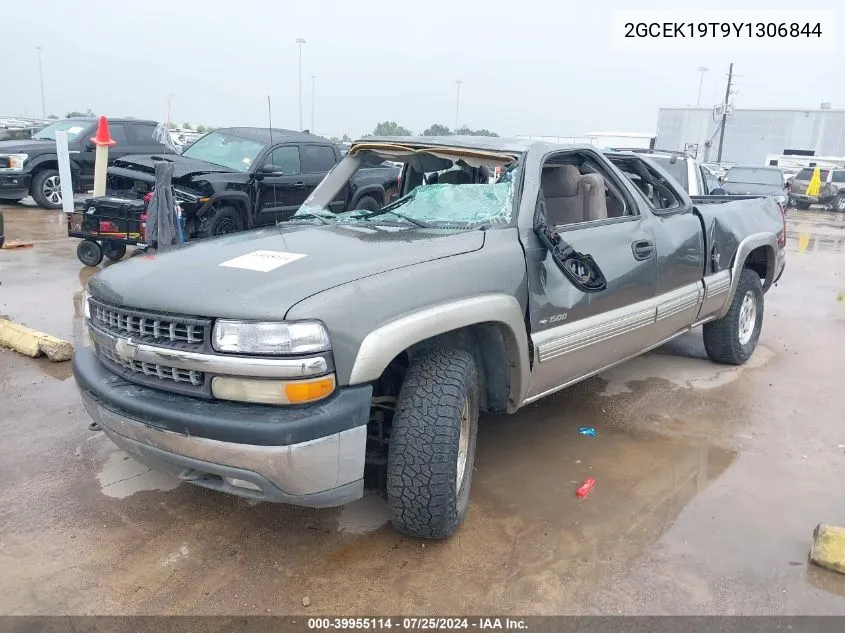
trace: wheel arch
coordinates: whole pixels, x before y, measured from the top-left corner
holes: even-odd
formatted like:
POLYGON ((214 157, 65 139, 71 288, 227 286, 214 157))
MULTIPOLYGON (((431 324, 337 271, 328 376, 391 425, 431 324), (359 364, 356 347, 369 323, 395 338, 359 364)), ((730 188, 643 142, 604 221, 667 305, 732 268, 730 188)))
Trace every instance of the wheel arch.
POLYGON ((528 338, 523 316, 518 300, 508 295, 488 294, 430 307, 405 316, 380 326, 368 334, 361 343, 350 376, 350 385, 377 381, 388 367, 398 358, 404 357, 408 360, 433 347, 453 347, 467 351, 475 358, 480 378, 483 382, 482 401, 488 410, 513 412, 520 406, 528 386, 529 372, 528 338))
POLYGON ((771 233, 757 233, 744 238, 738 246, 731 269, 731 284, 726 303, 717 317, 722 318, 730 308, 730 304, 738 286, 740 274, 743 268, 749 268, 760 274, 764 293, 770 288, 774 281, 777 266, 776 262, 777 254, 777 237, 771 233))

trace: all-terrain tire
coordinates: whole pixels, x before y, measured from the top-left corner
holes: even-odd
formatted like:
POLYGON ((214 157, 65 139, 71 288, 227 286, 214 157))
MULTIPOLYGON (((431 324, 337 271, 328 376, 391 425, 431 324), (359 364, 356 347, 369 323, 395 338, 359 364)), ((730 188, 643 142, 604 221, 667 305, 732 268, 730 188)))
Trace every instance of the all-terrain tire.
POLYGON ((202 238, 215 237, 231 233, 239 232, 244 229, 244 224, 242 214, 233 206, 224 205, 219 207, 211 214, 204 217, 200 223, 198 230, 198 235, 202 238))
POLYGON ((355 211, 360 210, 365 211, 376 212, 381 209, 381 205, 375 198, 371 196, 366 195, 359 199, 355 206, 355 211))
POLYGON ((845 192, 839 192, 835 198, 832 205, 834 210, 838 212, 845 212, 845 192))
POLYGON ((76 253, 78 258, 85 266, 96 266, 100 264, 103 258, 103 250, 99 243, 92 240, 85 239, 79 242, 76 253))
POLYGON ((720 319, 707 323, 703 327, 703 335, 704 345, 709 358, 714 362, 737 365, 744 364, 752 355, 756 347, 762 327, 764 306, 764 297, 760 278, 756 272, 745 267, 741 272, 736 291, 732 299, 730 308, 726 315, 720 319), (749 318, 745 326, 751 328, 749 337, 743 342, 742 334, 744 318, 749 318), (746 312, 749 300, 754 307, 753 320, 746 312))
POLYGON ((60 181, 58 170, 52 169, 46 169, 36 173, 32 179, 30 191, 31 195, 35 201, 40 207, 48 209, 58 209, 62 207, 62 203, 60 189, 58 189, 60 181))
POLYGON ((475 453, 479 404, 478 372, 473 357, 463 350, 435 349, 412 363, 405 376, 399 394, 393 421, 388 451, 387 480, 387 497, 393 525, 398 531, 414 537, 430 539, 444 539, 455 533, 467 512, 475 453), (465 455, 463 473, 458 483, 459 452, 465 455))

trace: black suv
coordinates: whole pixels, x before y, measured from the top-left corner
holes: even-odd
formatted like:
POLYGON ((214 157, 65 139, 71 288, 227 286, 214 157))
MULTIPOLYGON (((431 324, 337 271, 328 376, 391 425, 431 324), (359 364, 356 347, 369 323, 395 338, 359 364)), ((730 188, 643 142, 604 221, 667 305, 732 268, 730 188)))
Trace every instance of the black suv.
MULTIPOLYGON (((31 139, 0 141, 0 202, 16 202, 30 194, 39 206, 51 209, 61 208, 62 202, 55 139, 56 132, 61 131, 67 132, 74 192, 85 192, 93 187, 95 146, 90 139, 96 135, 98 119, 93 117, 81 117, 56 121, 34 134, 31 139)), ((157 125, 155 121, 122 118, 108 119, 110 134, 117 144, 109 148, 109 163, 123 156, 130 154, 162 152, 165 146, 154 139, 153 133, 157 125)))
MULTIPOLYGON (((327 139, 305 132, 277 129, 239 127, 218 129, 200 138, 184 149, 181 154, 158 154, 129 156, 116 160, 109 170, 107 194, 128 199, 141 198, 154 188, 156 164, 165 161, 173 164, 172 186, 185 218, 186 238, 211 237, 271 224, 289 219, 306 200, 326 175, 343 157, 339 148, 327 139)), ((360 210, 375 212, 395 198, 398 190, 400 170, 386 163, 364 165, 330 204, 332 211, 360 210)))

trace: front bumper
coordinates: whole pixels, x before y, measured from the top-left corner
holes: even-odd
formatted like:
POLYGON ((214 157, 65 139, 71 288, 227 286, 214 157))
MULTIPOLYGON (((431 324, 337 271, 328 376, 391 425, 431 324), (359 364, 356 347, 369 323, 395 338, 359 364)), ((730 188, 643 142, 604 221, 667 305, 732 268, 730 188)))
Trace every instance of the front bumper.
POLYGON ((73 370, 85 408, 113 442, 140 461, 154 469, 174 474, 184 481, 249 498, 314 507, 341 505, 362 496, 367 423, 369 416, 371 386, 343 389, 326 400, 312 405, 296 407, 281 407, 202 400, 152 389, 128 382, 107 370, 98 360, 90 348, 82 348, 73 355, 73 370))
POLYGON ((15 172, 0 173, 0 198, 9 199, 21 199, 28 196, 31 182, 31 176, 29 173, 15 172))

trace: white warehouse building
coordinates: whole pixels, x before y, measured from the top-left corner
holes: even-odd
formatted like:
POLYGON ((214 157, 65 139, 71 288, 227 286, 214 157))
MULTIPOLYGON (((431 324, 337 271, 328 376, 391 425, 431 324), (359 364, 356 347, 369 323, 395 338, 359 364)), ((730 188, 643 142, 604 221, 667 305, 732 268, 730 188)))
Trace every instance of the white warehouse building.
MULTIPOLYGON (((763 165, 767 156, 794 153, 817 156, 845 156, 845 109, 830 109, 830 104, 824 103, 820 109, 735 109, 729 114, 724 137, 722 161, 726 162, 763 165)), ((655 146, 660 149, 679 150, 689 149, 702 162, 717 161, 720 118, 713 108, 693 107, 659 108, 655 146)))

